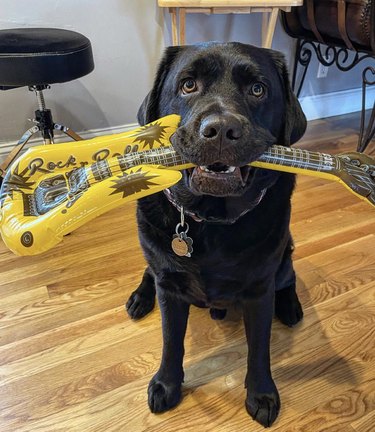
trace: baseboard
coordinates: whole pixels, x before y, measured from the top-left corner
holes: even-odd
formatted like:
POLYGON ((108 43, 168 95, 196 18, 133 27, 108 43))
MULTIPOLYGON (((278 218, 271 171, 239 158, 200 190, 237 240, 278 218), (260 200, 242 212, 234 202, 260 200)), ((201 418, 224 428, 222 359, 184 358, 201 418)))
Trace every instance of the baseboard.
MULTIPOLYGON (((308 120, 312 120, 346 114, 361 110, 361 104, 362 96, 360 88, 324 94, 302 97, 300 101, 302 108, 308 120)), ((90 130, 82 132, 77 132, 85 139, 93 138, 98 136, 124 132, 138 127, 137 123, 126 124, 110 128, 105 128, 90 130)), ((14 142, 0 143, 0 159, 7 155, 17 143, 15 140, 14 142)), ((372 108, 375 97, 375 87, 368 87, 367 92, 366 109, 372 108)), ((56 143, 69 141, 69 138, 62 134, 57 134, 55 138, 56 143)), ((27 147, 38 144, 42 144, 40 136, 30 140, 27 147)))
MULTIPOLYGON (((309 96, 300 98, 300 102, 303 110, 306 116, 307 120, 313 120, 340 115, 356 112, 361 110, 362 96, 361 88, 357 88, 348 90, 331 93, 309 96)), ((366 98, 366 109, 372 108, 375 97, 375 88, 368 86, 366 98)))
MULTIPOLYGON (((133 123, 131 124, 126 124, 118 126, 105 128, 95 129, 84 131, 77 132, 82 138, 87 139, 94 138, 100 136, 120 133, 128 131, 139 127, 138 123, 133 123)), ((2 159, 17 145, 17 141, 10 141, 12 142, 0 143, 0 159, 2 159)), ((70 142, 68 141, 74 142, 69 137, 62 133, 56 131, 55 136, 55 143, 70 142)), ((40 135, 36 134, 34 138, 30 139, 30 140, 25 147, 25 149, 35 145, 42 145, 43 143, 40 135)), ((21 138, 22 133, 21 131, 20 136, 21 138)), ((76 145, 79 145, 78 141, 76 145)))

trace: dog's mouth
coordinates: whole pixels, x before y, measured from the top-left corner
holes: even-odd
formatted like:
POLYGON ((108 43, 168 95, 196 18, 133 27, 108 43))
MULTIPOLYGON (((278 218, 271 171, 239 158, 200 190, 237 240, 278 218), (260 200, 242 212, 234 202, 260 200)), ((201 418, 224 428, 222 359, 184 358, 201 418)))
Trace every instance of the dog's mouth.
POLYGON ((246 185, 251 169, 251 167, 247 165, 242 167, 230 166, 224 164, 219 162, 217 162, 211 165, 202 166, 198 166, 197 169, 204 175, 218 180, 222 180, 226 181, 232 178, 238 180, 244 186, 246 185))
POLYGON ((202 165, 188 170, 189 178, 189 185, 193 192, 200 194, 207 194, 215 196, 226 196, 241 195, 245 190, 249 183, 251 175, 252 169, 249 165, 240 167, 227 165, 221 162, 217 162, 210 165, 202 165))

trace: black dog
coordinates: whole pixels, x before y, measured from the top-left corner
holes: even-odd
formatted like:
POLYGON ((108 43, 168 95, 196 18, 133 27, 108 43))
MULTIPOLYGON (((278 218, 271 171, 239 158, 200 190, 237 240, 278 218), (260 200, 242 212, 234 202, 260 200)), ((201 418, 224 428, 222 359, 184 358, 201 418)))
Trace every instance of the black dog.
POLYGON ((173 137, 173 147, 198 167, 184 171, 184 178, 166 194, 162 192, 140 200, 137 213, 140 239, 148 264, 141 284, 126 304, 131 318, 141 318, 153 308, 156 291, 162 315, 163 347, 161 367, 149 384, 149 405, 152 412, 162 412, 175 406, 181 400, 181 385, 184 375, 183 368, 184 340, 190 305, 209 307, 213 318, 224 318, 226 306, 236 303, 242 306, 247 339, 249 345, 246 408, 250 415, 264 426, 270 426, 278 415, 280 404, 278 392, 271 375, 269 345, 273 313, 289 327, 302 319, 302 310, 295 291, 295 277, 291 257, 293 245, 289 229, 291 197, 295 182, 294 175, 249 167, 248 163, 255 160, 274 143, 289 145, 299 140, 305 131, 306 121, 299 104, 290 88, 283 56, 279 53, 238 43, 208 43, 194 46, 168 47, 159 67, 153 88, 139 109, 138 120, 142 125, 174 112, 182 116, 181 124, 173 137), (191 257, 176 255, 170 246, 177 225, 182 222, 181 207, 186 221, 178 232, 184 231, 188 222, 190 229, 188 235, 194 242, 191 257))

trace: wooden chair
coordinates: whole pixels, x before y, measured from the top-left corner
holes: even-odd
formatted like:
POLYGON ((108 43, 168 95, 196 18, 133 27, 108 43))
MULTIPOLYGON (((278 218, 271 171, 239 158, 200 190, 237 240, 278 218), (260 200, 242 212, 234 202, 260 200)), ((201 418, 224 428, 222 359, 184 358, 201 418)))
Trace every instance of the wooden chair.
POLYGON ((249 14, 255 12, 262 12, 262 46, 266 48, 271 47, 279 11, 289 12, 292 6, 301 6, 304 0, 158 0, 158 6, 168 8, 171 15, 172 25, 172 45, 185 44, 185 17, 187 13, 222 14, 237 14, 241 13, 249 14))

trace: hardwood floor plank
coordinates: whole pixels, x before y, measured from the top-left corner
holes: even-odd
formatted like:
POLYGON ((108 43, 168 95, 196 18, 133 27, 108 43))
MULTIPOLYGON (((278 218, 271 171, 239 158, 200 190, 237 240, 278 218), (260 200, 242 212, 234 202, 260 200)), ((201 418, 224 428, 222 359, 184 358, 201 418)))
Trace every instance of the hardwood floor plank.
POLYGON ((300 192, 296 192, 293 196, 293 222, 306 219, 310 219, 324 213, 329 213, 338 209, 358 204, 358 199, 352 194, 345 189, 341 190, 342 186, 335 182, 328 182, 316 187, 316 186, 300 192), (314 206, 310 205, 313 201, 314 206))
POLYGON ((373 208, 372 208, 364 203, 357 203, 357 204, 341 209, 326 213, 304 220, 292 222, 291 228, 296 247, 302 246, 311 241, 318 241, 339 232, 344 233, 353 229, 354 227, 358 229, 364 227, 373 221, 373 208))
POLYGON ((57 298, 50 299, 7 311, 2 312, 0 319, 0 345, 7 344, 18 339, 23 339, 47 330, 52 325, 56 327, 68 323, 114 308, 121 304, 125 295, 122 282, 122 277, 78 290, 71 293, 65 294, 57 298))
POLYGON ((31 304, 33 303, 45 301, 49 298, 48 290, 46 286, 42 286, 28 290, 26 290, 17 294, 5 295, 1 296, 1 311, 19 308, 19 305, 31 304))
POLYGON ((370 245, 374 244, 375 237, 372 234, 356 240, 336 246, 325 251, 296 260, 295 261, 295 268, 297 275, 297 287, 301 302, 306 307, 331 299, 360 285, 370 283, 375 281, 375 249, 370 245))
POLYGON ((371 219, 368 224, 360 227, 354 227, 344 231, 346 232, 338 232, 331 235, 329 234, 325 237, 318 240, 314 240, 307 242, 303 244, 299 244, 297 249, 295 249, 293 257, 295 261, 296 260, 321 252, 326 251, 340 245, 351 242, 374 233, 375 231, 375 222, 371 219))
POLYGON ((307 413, 293 419, 293 426, 284 426, 275 428, 275 432, 314 431, 334 431, 355 430, 356 420, 370 419, 375 411, 375 399, 371 394, 374 388, 375 379, 364 382, 342 394, 336 395, 331 399, 307 413))

